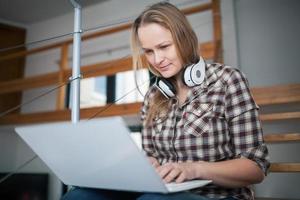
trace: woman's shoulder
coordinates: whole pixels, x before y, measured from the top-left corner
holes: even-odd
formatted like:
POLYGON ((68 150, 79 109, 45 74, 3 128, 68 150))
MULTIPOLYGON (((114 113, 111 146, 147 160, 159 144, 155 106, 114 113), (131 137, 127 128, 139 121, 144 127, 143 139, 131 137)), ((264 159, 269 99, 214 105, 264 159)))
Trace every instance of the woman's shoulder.
POLYGON ((209 64, 208 71, 209 74, 213 74, 216 78, 225 84, 232 81, 232 79, 245 79, 245 76, 241 70, 235 67, 229 66, 224 64, 216 63, 211 63, 213 64, 209 64))

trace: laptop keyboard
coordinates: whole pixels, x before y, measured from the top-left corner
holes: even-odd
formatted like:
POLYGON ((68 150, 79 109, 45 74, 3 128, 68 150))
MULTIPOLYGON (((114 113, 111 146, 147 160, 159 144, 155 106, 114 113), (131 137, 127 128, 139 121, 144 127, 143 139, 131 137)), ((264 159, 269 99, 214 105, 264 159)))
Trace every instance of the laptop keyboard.
POLYGON ((180 183, 173 182, 165 184, 168 189, 168 191, 172 192, 181 191, 187 190, 200 187, 205 185, 211 182, 211 180, 191 180, 193 181, 188 181, 180 183))

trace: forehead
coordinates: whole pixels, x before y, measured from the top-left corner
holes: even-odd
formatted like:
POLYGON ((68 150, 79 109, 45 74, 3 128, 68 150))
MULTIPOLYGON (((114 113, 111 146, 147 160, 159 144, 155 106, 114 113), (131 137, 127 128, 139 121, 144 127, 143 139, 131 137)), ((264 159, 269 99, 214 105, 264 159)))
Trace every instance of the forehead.
POLYGON ((138 30, 138 37, 140 41, 143 48, 150 48, 165 42, 172 42, 173 40, 172 35, 170 31, 164 27, 158 24, 154 23, 149 23, 151 24, 146 24, 141 26, 138 30))

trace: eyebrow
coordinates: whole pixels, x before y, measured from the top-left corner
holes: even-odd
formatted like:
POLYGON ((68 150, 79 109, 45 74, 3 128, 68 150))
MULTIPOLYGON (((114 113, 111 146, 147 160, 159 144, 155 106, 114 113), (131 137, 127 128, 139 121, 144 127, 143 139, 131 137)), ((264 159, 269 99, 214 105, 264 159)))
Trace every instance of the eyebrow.
MULTIPOLYGON (((157 47, 158 47, 170 44, 171 43, 173 42, 170 41, 165 41, 160 43, 156 45, 154 46, 157 47)), ((151 48, 146 48, 142 47, 142 50, 151 50, 151 48)))

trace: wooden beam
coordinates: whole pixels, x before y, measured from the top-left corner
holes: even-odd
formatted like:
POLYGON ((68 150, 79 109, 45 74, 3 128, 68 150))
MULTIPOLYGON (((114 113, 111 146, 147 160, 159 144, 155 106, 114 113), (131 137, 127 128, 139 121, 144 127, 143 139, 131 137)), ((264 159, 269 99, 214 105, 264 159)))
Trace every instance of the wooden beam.
MULTIPOLYGON (((0 82, 0 94, 8 93, 17 91, 21 91, 31 89, 42 87, 44 86, 57 85, 62 82, 67 82, 71 75, 72 69, 69 68, 65 69, 60 72, 54 72, 27 78, 13 80, 13 81, 0 82)), ((121 72, 132 70, 132 64, 131 57, 126 58, 118 59, 112 61, 102 62, 94 64, 81 67, 81 72, 84 78, 88 78, 92 77, 101 76, 112 75, 121 72)))
POLYGON ((216 48, 215 43, 212 41, 208 42, 202 43, 200 45, 199 55, 200 55, 205 59, 210 60, 214 60, 215 53, 214 53, 216 48))
POLYGON ((55 43, 41 47, 28 50, 23 50, 18 52, 5 55, 0 57, 0 61, 2 61, 17 58, 26 56, 40 52, 52 49, 61 47, 65 42, 58 42, 60 43, 55 43))
POLYGON ((222 36, 222 31, 221 20, 220 15, 221 17, 220 8, 220 1, 218 0, 212 0, 212 11, 213 19, 214 35, 214 40, 215 42, 221 40, 222 36))
POLYGON ((195 14, 195 13, 207 11, 211 10, 213 6, 212 3, 204 3, 206 4, 201 4, 190 8, 186 8, 181 10, 185 15, 195 14))
POLYGON ((83 75, 83 78, 87 78, 101 76, 107 76, 116 74, 120 72, 124 72, 126 71, 133 70, 132 63, 132 57, 131 56, 127 57, 110 61, 102 62, 90 65, 80 67, 83 75))
MULTIPOLYGON (((63 110, 52 111, 24 114, 13 114, 5 116, 0 118, 0 125, 7 125, 14 124, 12 125, 21 124, 26 124, 41 123, 59 121, 67 121, 71 119, 71 112, 68 108, 63 110)), ((80 115, 81 119, 87 119, 93 117, 93 118, 98 117, 112 116, 127 115, 133 115, 139 114, 142 103, 138 102, 139 103, 117 104, 111 104, 104 106, 99 107, 87 108, 80 109, 80 115)))
MULTIPOLYGON (((61 85, 66 81, 64 73, 68 68, 69 63, 68 62, 68 46, 69 45, 65 44, 61 47, 61 60, 59 65, 58 80, 58 84, 61 85)), ((66 88, 66 85, 62 86, 63 87, 58 88, 58 92, 56 100, 56 109, 59 110, 64 109, 65 107, 66 88)))
POLYGON ((300 172, 300 163, 272 163, 270 167, 270 172, 291 172, 289 173, 296 172, 300 172))
POLYGON ((285 120, 296 119, 300 119, 300 112, 286 112, 282 113, 278 113, 266 114, 262 114, 260 115, 260 119, 263 121, 272 121, 285 120))
POLYGON ((289 142, 295 142, 300 141, 300 133, 283 133, 279 134, 264 134, 264 140, 266 143, 289 142))
POLYGON ((0 94, 2 94, 12 92, 25 90, 30 89, 37 88, 45 86, 54 85, 58 83, 58 72, 52 72, 54 73, 49 73, 32 77, 22 78, 24 79, 18 79, 10 81, 2 82, 0 84, 0 94))
MULTIPOLYGON (((0 82, 0 94, 36 88, 46 86, 54 85, 58 85, 59 81, 59 72, 46 73, 47 74, 24 78, 22 79, 17 79, 12 81, 0 82)), ((127 58, 120 59, 89 65, 81 67, 81 73, 83 74, 84 78, 88 78, 92 77, 110 75, 125 71, 132 69, 131 61, 131 57, 127 58)), ((63 70, 63 79, 65 83, 71 75, 72 69, 68 68, 63 70)))
MULTIPOLYGON (((63 60, 63 71, 50 73, 22 79, 18 79, 11 81, 4 82, 0 82, 0 94, 36 88, 45 86, 56 85, 62 85, 58 83, 66 82, 71 75, 71 68, 67 67, 68 63, 66 60, 63 60)), ((92 77, 101 76, 112 75, 121 72, 132 70, 132 56, 127 56, 129 57, 102 62, 100 62, 95 64, 83 66, 81 68, 81 72, 84 78, 88 78, 92 77)), ((214 54, 214 42, 208 42, 200 44, 200 54, 206 59, 212 59, 214 54)), ((66 51, 67 46, 66 43, 64 47, 66 51)), ((68 52, 64 52, 65 56, 68 52)))
POLYGON ((215 44, 214 59, 215 62, 223 63, 223 55, 222 32, 222 25, 221 20, 220 5, 220 1, 218 0, 212 0, 212 7, 213 25, 213 29, 214 33, 213 38, 215 44))

